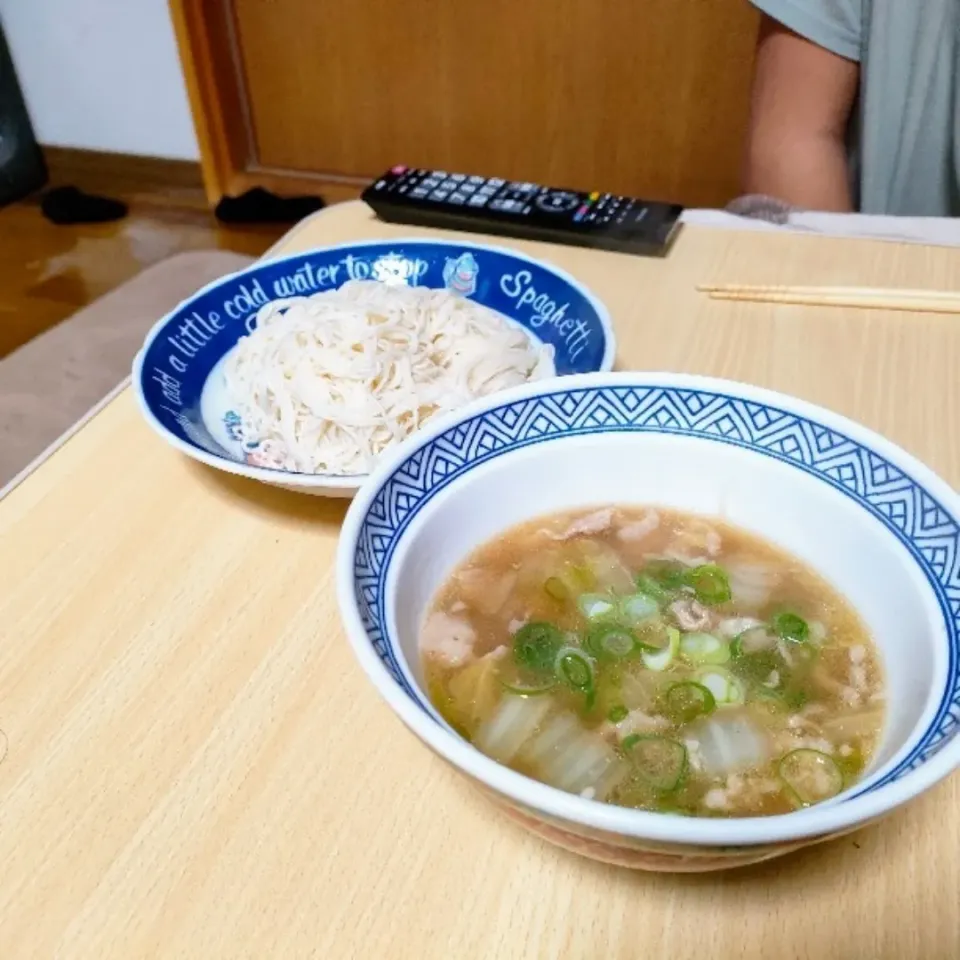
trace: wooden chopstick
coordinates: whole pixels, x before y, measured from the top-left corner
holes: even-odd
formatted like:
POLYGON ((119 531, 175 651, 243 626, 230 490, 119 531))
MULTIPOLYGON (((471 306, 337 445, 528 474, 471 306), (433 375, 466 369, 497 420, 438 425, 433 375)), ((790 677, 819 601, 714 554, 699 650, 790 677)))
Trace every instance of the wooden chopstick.
POLYGON ((960 291, 924 290, 861 287, 718 284, 702 284, 697 288, 714 299, 819 306, 847 307, 865 309, 895 310, 949 314, 960 314, 960 291))

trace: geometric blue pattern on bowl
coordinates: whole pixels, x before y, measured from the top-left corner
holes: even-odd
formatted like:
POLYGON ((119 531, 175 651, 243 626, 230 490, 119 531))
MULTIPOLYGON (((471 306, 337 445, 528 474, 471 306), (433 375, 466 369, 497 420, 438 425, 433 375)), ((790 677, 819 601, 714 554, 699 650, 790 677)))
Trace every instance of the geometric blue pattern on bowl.
POLYGON ((161 427, 190 447, 227 459, 235 459, 211 436, 201 416, 200 401, 204 385, 213 367, 254 325, 258 308, 272 301, 334 289, 351 279, 372 279, 451 290, 516 321, 555 349, 555 366, 558 374, 590 373, 612 368, 614 343, 607 309, 580 283, 560 269, 509 250, 474 243, 425 240, 400 240, 391 242, 356 243, 319 249, 281 259, 260 263, 208 285, 160 321, 149 334, 136 369, 135 384, 144 405, 161 427))
POLYGON ((384 639, 386 619, 384 605, 386 575, 394 549, 410 520, 453 479, 482 463, 519 448, 584 433, 649 432, 689 435, 745 448, 788 463, 837 488, 879 519, 908 548, 934 589, 949 635, 948 686, 934 719, 909 755, 863 794, 898 779, 927 760, 960 733, 960 630, 960 525, 919 483, 882 457, 842 433, 785 410, 715 392, 665 387, 600 387, 566 390, 559 385, 555 391, 483 412, 440 435, 412 454, 381 486, 362 521, 354 563, 356 594, 363 623, 383 664, 412 700, 427 711, 419 695, 406 681, 384 639))

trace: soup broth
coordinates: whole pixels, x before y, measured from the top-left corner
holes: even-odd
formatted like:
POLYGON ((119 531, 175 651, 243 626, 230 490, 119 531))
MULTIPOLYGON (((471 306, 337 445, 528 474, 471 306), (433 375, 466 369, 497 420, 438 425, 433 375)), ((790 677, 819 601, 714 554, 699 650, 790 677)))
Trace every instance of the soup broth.
POLYGON ((832 798, 858 779, 868 766, 882 729, 884 692, 880 659, 865 627, 851 606, 814 571, 769 542, 717 520, 665 509, 615 506, 556 514, 517 526, 476 550, 444 583, 425 619, 419 640, 430 698, 447 721, 482 752, 524 774, 582 796, 634 808, 698 816, 776 815, 832 798))

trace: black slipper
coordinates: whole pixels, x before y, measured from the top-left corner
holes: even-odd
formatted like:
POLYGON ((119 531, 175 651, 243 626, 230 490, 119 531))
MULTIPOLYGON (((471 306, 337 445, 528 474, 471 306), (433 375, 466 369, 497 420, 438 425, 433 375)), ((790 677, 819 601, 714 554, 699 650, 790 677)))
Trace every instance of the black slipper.
POLYGON ((216 218, 222 222, 232 224, 255 223, 294 223, 324 207, 326 203, 319 197, 307 196, 282 198, 261 188, 254 188, 238 197, 223 197, 214 210, 216 218))
POLYGON ((121 219, 127 215, 128 207, 121 201, 85 193, 73 186, 63 186, 48 191, 41 200, 41 209, 44 216, 57 225, 109 222, 121 219))

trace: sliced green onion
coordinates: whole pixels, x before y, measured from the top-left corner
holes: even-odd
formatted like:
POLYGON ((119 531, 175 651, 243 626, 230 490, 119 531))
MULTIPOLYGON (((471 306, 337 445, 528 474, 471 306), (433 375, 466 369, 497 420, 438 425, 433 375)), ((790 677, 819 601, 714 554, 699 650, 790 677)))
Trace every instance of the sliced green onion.
POLYGON ((520 628, 513 637, 513 651, 516 662, 522 666, 541 672, 553 671, 558 652, 563 644, 563 635, 557 627, 545 622, 531 622, 520 628))
POLYGON ((749 698, 751 702, 759 703, 763 704, 778 713, 789 712, 789 708, 781 691, 758 685, 752 685, 749 691, 749 698))
POLYGON ((582 594, 578 600, 578 607, 585 617, 590 620, 599 620, 613 617, 617 612, 617 604, 611 597, 598 594, 582 594))
POLYGON ((775 615, 772 619, 770 625, 774 632, 783 639, 798 643, 805 642, 809 635, 809 628, 807 622, 797 615, 789 611, 775 615))
POLYGON ((628 656, 637 649, 637 641, 631 631, 615 624, 597 624, 588 631, 584 641, 584 645, 591 655, 596 658, 621 659, 628 656))
POLYGON ((687 567, 678 561, 663 559, 665 560, 653 560, 647 563, 641 575, 648 577, 658 585, 662 590, 671 591, 677 591, 686 585, 687 567))
POLYGON ((763 703, 779 712, 795 712, 803 707, 809 699, 807 693, 801 688, 791 685, 785 686, 781 683, 780 687, 774 688, 767 687, 761 684, 753 685, 750 689, 750 700, 763 703))
POLYGON ((608 715, 608 719, 610 722, 615 724, 620 722, 627 717, 629 712, 626 706, 619 704, 610 708, 608 715))
POLYGON ((526 684, 522 682, 509 682, 501 680, 500 682, 504 689, 512 694, 525 697, 542 695, 550 692, 556 688, 557 682, 554 678, 540 683, 534 683, 526 684))
POLYGON ((553 599, 560 601, 566 600, 570 595, 567 585, 559 577, 553 576, 547 579, 544 584, 544 590, 553 599))
POLYGON ((615 659, 622 659, 633 653, 637 645, 633 637, 626 631, 607 631, 600 642, 604 654, 615 659))
POLYGON ((624 751, 630 750, 634 745, 640 741, 642 735, 634 733, 629 735, 622 740, 621 746, 624 751))
POLYGON ((730 650, 727 644, 718 638, 708 633, 691 632, 682 636, 680 643, 680 652, 687 659, 696 664, 710 663, 715 664, 726 663, 730 658, 730 650))
POLYGON ((764 650, 753 653, 744 653, 738 637, 731 646, 732 661, 731 666, 735 673, 747 680, 759 684, 763 684, 773 671, 783 674, 786 669, 786 665, 776 650, 764 650))
POLYGON ((731 643, 731 653, 734 658, 744 655, 750 655, 773 650, 775 646, 775 637, 762 625, 745 630, 736 636, 731 643))
POLYGON ((555 670, 560 679, 573 689, 585 692, 592 691, 594 684, 594 661, 585 653, 580 648, 567 646, 560 649, 556 656, 555 670))
POLYGON ((789 664, 785 659, 777 645, 780 641, 761 626, 745 631, 731 642, 731 667, 737 675, 754 684, 766 684, 774 671, 777 679, 773 686, 780 689, 787 687, 796 666, 810 662, 817 656, 817 650, 812 644, 800 643, 791 646, 789 664))
POLYGON ((657 790, 668 791, 674 790, 681 784, 687 771, 688 760, 686 747, 677 740, 659 735, 639 735, 627 746, 628 738, 623 741, 623 747, 629 751, 629 755, 640 777, 657 790))
POLYGON ((639 644, 643 649, 653 652, 659 651, 669 646, 672 628, 659 618, 650 618, 632 630, 639 644))
POLYGON ((678 653, 680 642, 680 632, 674 628, 667 628, 668 640, 667 646, 659 650, 653 651, 644 650, 641 655, 643 663, 648 669, 659 672, 665 670, 672 664, 678 653))
POLYGON ((792 793, 800 805, 807 806, 830 798, 840 793, 843 788, 843 775, 836 761, 828 755, 814 749, 800 748, 785 755, 780 761, 778 768, 780 778, 792 793))
POLYGON ((729 672, 719 667, 705 668, 698 672, 695 678, 697 682, 705 687, 713 696, 718 707, 723 706, 741 704, 745 702, 745 690, 741 682, 729 672))
POLYGON ((802 689, 794 687, 783 691, 783 699, 789 710, 795 711, 800 710, 807 703, 809 698, 807 693, 802 689))
POLYGON ((662 586, 650 575, 641 573, 636 579, 636 584, 639 592, 656 600, 661 606, 673 599, 673 594, 662 586))
POLYGON ((681 724, 688 723, 699 717, 708 715, 716 709, 716 700, 711 690, 702 684, 692 681, 684 681, 672 685, 666 692, 664 700, 666 712, 675 724, 681 724))
POLYGON ((732 595, 727 574, 717 564, 703 564, 688 571, 686 575, 686 583, 694 589, 698 602, 710 606, 718 605, 729 601, 732 595))
POLYGON ((620 617, 627 623, 634 626, 640 624, 654 616, 659 612, 659 607, 655 599, 643 593, 636 593, 621 599, 619 606, 620 617))

